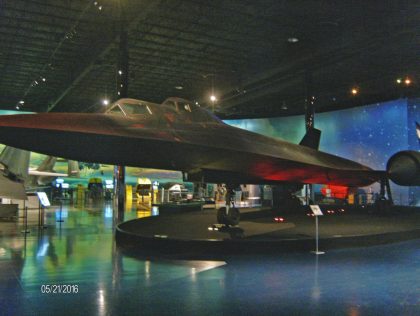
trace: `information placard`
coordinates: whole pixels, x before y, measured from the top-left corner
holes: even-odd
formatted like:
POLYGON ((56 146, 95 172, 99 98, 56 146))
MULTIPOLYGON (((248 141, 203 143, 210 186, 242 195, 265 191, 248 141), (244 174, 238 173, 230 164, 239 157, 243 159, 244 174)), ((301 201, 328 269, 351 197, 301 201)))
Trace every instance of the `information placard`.
POLYGON ((48 207, 51 206, 50 202, 48 198, 48 197, 45 192, 37 192, 38 197, 42 206, 44 207, 48 207))
POLYGON ((319 206, 320 205, 310 205, 311 210, 315 216, 322 216, 323 214, 319 206))

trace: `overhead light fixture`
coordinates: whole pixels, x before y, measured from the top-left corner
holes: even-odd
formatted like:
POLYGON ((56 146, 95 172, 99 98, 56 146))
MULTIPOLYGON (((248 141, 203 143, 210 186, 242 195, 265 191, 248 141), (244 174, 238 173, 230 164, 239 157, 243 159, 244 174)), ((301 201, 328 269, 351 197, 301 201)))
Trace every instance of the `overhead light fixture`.
POLYGON ((353 95, 357 95, 358 93, 359 92, 357 88, 352 88, 351 93, 353 95))
POLYGON ((118 70, 118 74, 121 75, 122 75, 123 71, 122 73, 122 70, 118 70))
POLYGON ((211 101, 213 102, 217 101, 217 99, 215 95, 211 95, 210 98, 211 101))
POLYGON ((411 84, 412 82, 410 78, 406 78, 404 82, 407 86, 411 84))
POLYGON ((290 43, 296 43, 300 40, 298 38, 294 37, 290 37, 286 40, 290 43))
POLYGON ((176 88, 174 89, 181 90, 183 89, 183 86, 179 85, 174 87, 176 88))
POLYGON ((46 82, 46 78, 44 76, 42 79, 43 82, 46 82))
POLYGON ((397 81, 396 82, 397 84, 401 84, 402 80, 403 79, 399 78, 395 80, 397 81))
POLYGON ((18 109, 19 111, 20 107, 18 105, 15 107, 17 111, 18 109))
POLYGON ((109 100, 107 99, 103 99, 102 101, 103 105, 107 106, 108 104, 109 106, 109 100))
POLYGON ((20 104, 24 104, 26 102, 24 100, 20 100, 19 103, 20 104))

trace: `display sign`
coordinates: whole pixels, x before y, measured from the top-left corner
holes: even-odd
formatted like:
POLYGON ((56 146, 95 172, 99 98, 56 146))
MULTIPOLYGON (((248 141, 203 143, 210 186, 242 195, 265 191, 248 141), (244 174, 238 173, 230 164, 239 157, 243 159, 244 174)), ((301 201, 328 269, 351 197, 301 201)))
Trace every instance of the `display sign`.
POLYGON ((310 205, 310 208, 314 215, 317 216, 322 216, 323 214, 319 206, 320 205, 310 205))
POLYGON ((47 207, 51 206, 50 202, 45 192, 37 192, 38 197, 40 202, 43 207, 47 207))

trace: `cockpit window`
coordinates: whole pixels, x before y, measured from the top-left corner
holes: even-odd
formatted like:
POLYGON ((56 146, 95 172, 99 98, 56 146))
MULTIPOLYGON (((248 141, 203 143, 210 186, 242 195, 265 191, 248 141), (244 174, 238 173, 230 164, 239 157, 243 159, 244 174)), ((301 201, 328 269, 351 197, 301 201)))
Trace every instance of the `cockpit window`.
POLYGON ((142 101, 131 99, 123 99, 112 105, 109 109, 105 111, 105 113, 112 114, 122 115, 126 116, 131 115, 141 115, 146 116, 153 115, 153 110, 152 112, 153 107, 152 105, 142 101))
POLYGON ((182 102, 178 102, 178 110, 181 112, 192 112, 192 106, 188 103, 184 102, 180 101, 182 102))
POLYGON ((176 110, 176 105, 174 101, 173 101, 168 100, 164 102, 164 105, 168 106, 176 110))
POLYGON ((170 109, 175 110, 178 115, 179 113, 178 119, 182 121, 186 120, 190 120, 191 122, 195 122, 199 123, 206 122, 211 123, 209 122, 223 123, 221 120, 205 109, 200 107, 197 102, 194 103, 185 99, 179 98, 168 98, 161 104, 166 107, 166 111, 170 109))
POLYGON ((115 105, 117 106, 112 107, 107 113, 111 114, 124 115, 124 114, 121 109, 119 105, 115 105))
POLYGON ((138 104, 124 103, 125 104, 121 104, 121 106, 123 110, 126 115, 152 115, 152 112, 149 106, 145 104, 139 103, 138 104))

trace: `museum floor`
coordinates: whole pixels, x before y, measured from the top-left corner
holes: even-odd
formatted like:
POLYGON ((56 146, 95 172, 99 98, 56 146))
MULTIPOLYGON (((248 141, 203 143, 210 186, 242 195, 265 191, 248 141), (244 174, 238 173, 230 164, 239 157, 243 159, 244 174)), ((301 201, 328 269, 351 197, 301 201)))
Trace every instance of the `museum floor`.
MULTIPOLYGON (((62 216, 63 222, 57 222, 61 215, 54 206, 46 213, 46 229, 38 229, 36 209, 29 213, 29 235, 22 234, 23 227, 22 218, 17 221, 0 221, 0 315, 123 315, 127 314, 146 315, 234 315, 240 314, 263 315, 271 314, 330 315, 420 315, 420 239, 372 247, 331 250, 319 257, 309 252, 266 256, 255 255, 229 256, 223 259, 211 260, 174 260, 170 258, 139 259, 125 256, 115 244, 113 211, 110 205, 93 206, 88 205, 81 208, 63 207, 62 216), (43 293, 54 289, 57 293, 43 293)), ((151 214, 147 210, 130 210, 125 213, 125 220, 151 214)))

